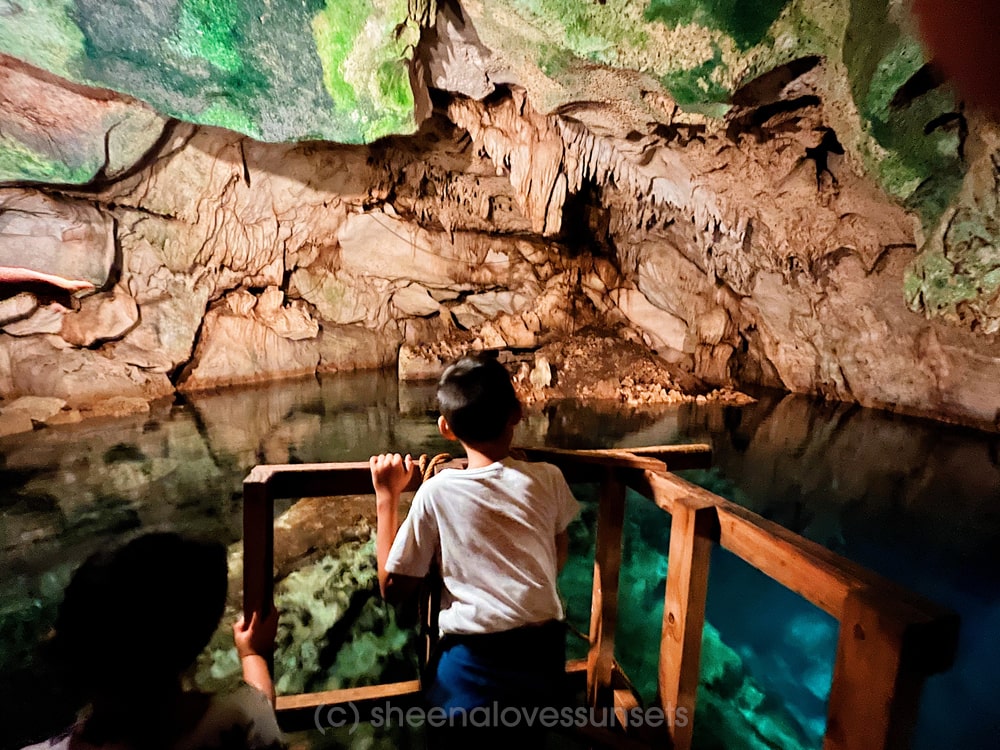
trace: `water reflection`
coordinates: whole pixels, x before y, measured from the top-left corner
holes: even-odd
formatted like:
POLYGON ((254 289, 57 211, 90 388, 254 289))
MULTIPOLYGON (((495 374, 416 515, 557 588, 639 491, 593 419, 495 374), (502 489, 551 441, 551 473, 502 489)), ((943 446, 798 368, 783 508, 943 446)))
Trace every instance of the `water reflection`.
MULTIPOLYGON (((690 478, 960 611, 964 618, 958 666, 928 683, 917 747, 986 747, 1000 727, 1000 658, 990 641, 1000 623, 1000 437, 852 407, 764 393, 757 404, 742 408, 687 405, 635 415, 593 406, 562 404, 529 413, 516 438, 522 444, 567 447, 606 447, 696 441, 713 443, 714 468, 690 478)), ((239 538, 242 479, 253 464, 357 460, 386 449, 432 453, 454 449, 438 436, 432 417, 432 390, 426 386, 399 386, 391 376, 366 373, 193 395, 174 404, 157 404, 149 414, 82 423, 0 440, 0 697, 6 720, 0 732, 0 747, 14 747, 58 727, 65 718, 45 709, 53 690, 36 640, 49 628, 57 600, 71 570, 93 550, 131 530, 164 527, 200 531, 231 542, 239 538)), ((774 673, 770 685, 794 703, 799 692, 803 724, 815 719, 822 701, 823 666, 799 659, 829 635, 804 605, 772 598, 764 583, 726 562, 713 561, 708 618, 759 679, 774 673), (796 653, 781 650, 781 640, 806 644, 796 653)), ((644 571, 655 581, 663 571, 644 571)))

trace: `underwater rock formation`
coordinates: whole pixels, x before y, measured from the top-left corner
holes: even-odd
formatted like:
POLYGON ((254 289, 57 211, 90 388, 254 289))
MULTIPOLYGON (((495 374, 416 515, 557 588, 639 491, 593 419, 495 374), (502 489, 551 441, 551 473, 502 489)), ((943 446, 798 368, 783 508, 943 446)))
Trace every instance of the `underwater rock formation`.
MULTIPOLYGON (((774 674, 754 675, 745 658, 725 643, 716 627, 706 621, 703 633, 697 705, 695 709, 695 746, 705 748, 742 748, 794 750, 820 746, 825 723, 810 724, 811 717, 796 717, 793 705, 770 693, 760 678, 774 678, 774 674)), ((648 658, 662 638, 662 622, 669 530, 669 517, 647 500, 630 492, 627 497, 619 594, 619 614, 616 626, 616 658, 644 701, 651 702, 656 698, 657 660, 648 658)), ((568 620, 577 630, 585 633, 589 625, 597 506, 597 494, 589 487, 573 488, 582 505, 581 519, 570 526, 570 558, 559 578, 568 620)), ((823 702, 829 691, 831 673, 819 688, 823 702)), ((793 654, 802 647, 789 642, 787 653, 793 654)), ((570 638, 569 648, 584 645, 570 638)), ((832 652, 815 656, 822 663, 832 652)))
MULTIPOLYGON (((275 603, 281 615, 275 653, 276 688, 280 694, 313 692, 415 678, 418 640, 413 622, 382 601, 378 591, 374 543, 374 508, 370 497, 301 498, 275 520, 274 556, 275 574, 275 603)), ((242 678, 229 627, 220 627, 199 665, 198 683, 205 689, 217 690, 232 686, 242 678)), ((229 621, 235 618, 241 602, 242 546, 238 542, 230 552, 229 621)))

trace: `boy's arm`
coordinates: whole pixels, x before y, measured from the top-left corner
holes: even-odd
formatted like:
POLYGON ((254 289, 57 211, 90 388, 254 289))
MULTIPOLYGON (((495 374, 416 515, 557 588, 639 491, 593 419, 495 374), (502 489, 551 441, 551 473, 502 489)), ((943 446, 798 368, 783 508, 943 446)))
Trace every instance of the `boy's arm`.
POLYGON ((557 572, 562 570, 568 560, 569 552, 569 535, 568 530, 557 533, 556 540, 557 572))
POLYGON ((383 598, 390 602, 402 601, 417 590, 421 578, 388 573, 386 563, 400 525, 399 516, 400 495, 409 482, 417 468, 408 454, 404 458, 398 454, 384 454, 370 457, 370 465, 376 497, 376 554, 379 585, 383 598))
POLYGON ((262 692, 274 707, 276 698, 273 682, 269 669, 267 656, 273 651, 278 619, 277 609, 272 606, 269 615, 262 623, 258 623, 256 612, 247 625, 242 615, 233 627, 234 640, 240 660, 244 681, 262 692))
POLYGON ((557 531, 555 540, 556 546, 557 572, 562 570, 569 557, 569 534, 568 527, 580 510, 579 502, 575 498, 561 471, 557 467, 551 466, 554 473, 553 495, 556 505, 556 528, 561 530, 557 531))

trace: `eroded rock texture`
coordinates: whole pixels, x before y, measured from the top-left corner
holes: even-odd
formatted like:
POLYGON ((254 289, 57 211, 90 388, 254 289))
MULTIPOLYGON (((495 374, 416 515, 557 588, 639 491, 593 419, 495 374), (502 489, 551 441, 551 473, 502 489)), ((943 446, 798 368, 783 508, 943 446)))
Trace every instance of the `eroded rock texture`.
POLYGON ((403 377, 434 374, 433 342, 531 349, 591 325, 642 340, 670 364, 710 386, 753 382, 997 428, 1000 411, 1000 271, 997 126, 961 106, 925 59, 901 4, 774 0, 750 15, 709 3, 523 1, 298 5, 279 25, 267 24, 282 3, 139 5, 76 0, 55 10, 19 9, 0 36, 0 77, 0 266, 92 284, 95 293, 71 295, 42 283, 7 283, 0 308, 0 394, 56 396, 77 407, 113 396, 153 398, 170 392, 316 372, 399 364, 403 377), (162 41, 130 36, 128 14, 146 13, 162 41), (52 23, 47 43, 31 45, 43 20, 52 23), (300 56, 293 41, 304 33, 316 43, 300 56), (310 139, 318 137, 371 143, 352 147, 310 139), (160 65, 137 68, 138 51, 160 65))

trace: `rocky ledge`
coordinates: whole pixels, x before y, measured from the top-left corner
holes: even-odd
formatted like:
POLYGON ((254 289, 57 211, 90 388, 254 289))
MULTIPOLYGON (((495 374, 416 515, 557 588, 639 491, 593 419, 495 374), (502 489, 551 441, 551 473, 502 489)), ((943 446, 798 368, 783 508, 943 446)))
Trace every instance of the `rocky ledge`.
MULTIPOLYGON (((498 350, 497 356, 509 369, 519 397, 528 405, 568 399, 617 403, 626 408, 714 401, 743 406, 754 401, 752 397, 728 387, 714 388, 690 373, 658 357, 639 341, 633 330, 624 327, 617 329, 593 328, 548 342, 536 348, 498 350)), ((439 376, 450 361, 475 348, 469 342, 458 338, 417 346, 404 346, 399 357, 399 380, 422 380, 439 376)))

